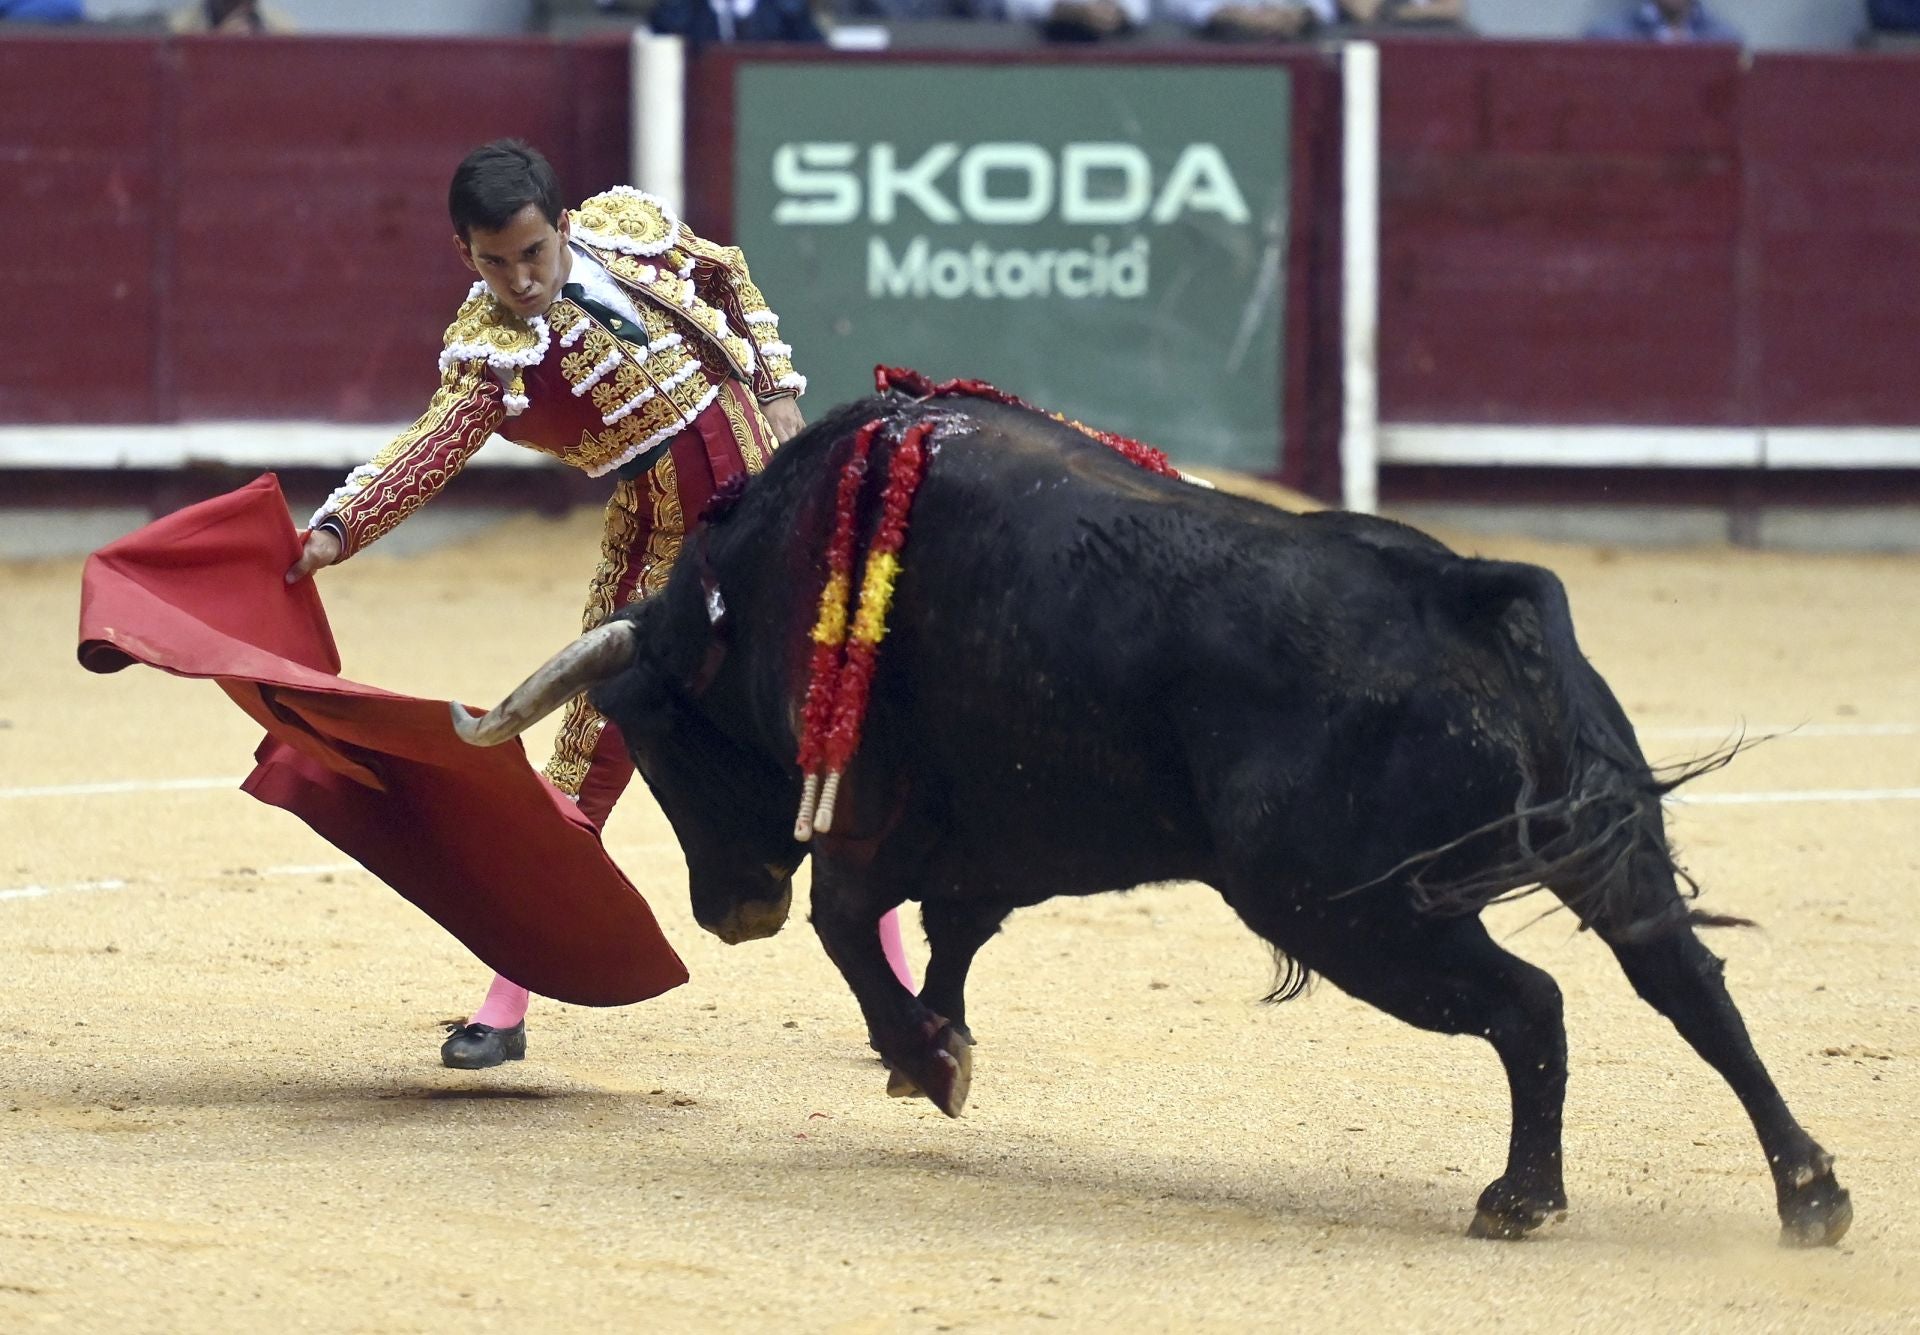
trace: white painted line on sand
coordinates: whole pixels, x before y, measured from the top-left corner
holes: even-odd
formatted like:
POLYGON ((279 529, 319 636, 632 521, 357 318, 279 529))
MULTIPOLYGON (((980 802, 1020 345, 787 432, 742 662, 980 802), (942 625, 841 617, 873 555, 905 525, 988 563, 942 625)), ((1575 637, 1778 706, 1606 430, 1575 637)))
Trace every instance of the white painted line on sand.
POLYGON ((40 898, 56 894, 91 891, 114 890, 125 888, 128 883, 118 879, 93 880, 62 886, 48 886, 33 884, 0 890, 0 900, 40 898))
POLYGON ((1718 727, 1678 727, 1637 729, 1638 736, 1644 739, 1680 740, 1693 739, 1728 741, 1743 734, 1751 740, 1776 736, 1782 740, 1832 738, 1913 736, 1920 735, 1920 724, 1907 723, 1855 724, 1807 724, 1794 725, 1782 724, 1749 724, 1718 727))
POLYGON ((152 792, 193 791, 237 788, 242 781, 240 777, 200 778, 114 781, 61 785, 0 788, 0 799, 118 795, 152 792))
POLYGON ((1686 805, 1751 805, 1797 803, 1920 801, 1920 788, 1871 789, 1787 790, 1782 791, 1687 794, 1674 794, 1665 799, 1669 804, 1686 805))
MULTIPOLYGON (((33 899, 62 894, 127 889, 139 885, 167 884, 168 878, 144 878, 133 881, 109 878, 51 886, 36 884, 0 889, 0 901, 33 899)), ((359 864, 349 861, 323 864, 297 864, 269 867, 260 870, 257 875, 277 877, 319 876, 363 871, 359 864)))

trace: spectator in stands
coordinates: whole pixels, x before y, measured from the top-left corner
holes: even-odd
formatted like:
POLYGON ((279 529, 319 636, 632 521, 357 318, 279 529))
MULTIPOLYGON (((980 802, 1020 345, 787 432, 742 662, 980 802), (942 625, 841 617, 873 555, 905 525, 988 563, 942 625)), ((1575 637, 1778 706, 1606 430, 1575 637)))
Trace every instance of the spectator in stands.
POLYGON ((1920 33, 1920 0, 1867 0, 1867 10, 1870 24, 1877 32, 1920 33))
POLYGON ((839 20, 855 22, 882 22, 936 20, 995 20, 1007 17, 1005 0, 834 0, 833 13, 839 20))
POLYGON ((1465 0, 1341 0, 1340 8, 1343 17, 1357 24, 1400 27, 1457 26, 1465 23, 1466 11, 1465 0))
POLYGON ((1741 43, 1744 39, 1739 32, 1710 11, 1702 0, 1639 0, 1631 12, 1623 17, 1601 22, 1589 29, 1587 36, 1594 39, 1665 42, 1722 42, 1741 43))
POLYGON ((1013 20, 1038 23, 1047 38, 1058 41, 1094 41, 1127 33, 1148 21, 1149 0, 1006 0, 1006 16, 1013 20))
POLYGON ((16 21, 48 24, 75 23, 83 21, 84 16, 80 0, 0 0, 0 22, 16 21))
POLYGON ((1321 26, 1334 23, 1338 17, 1335 0, 1165 0, 1168 14, 1203 35, 1228 40, 1290 40, 1307 36, 1321 26))
POLYGON ((195 0, 195 2, 175 12, 169 20, 171 29, 178 33, 209 33, 231 35, 271 34, 292 32, 292 25, 277 12, 252 0, 195 0))
POLYGON ((691 44, 718 42, 824 42, 824 35, 807 0, 658 0, 648 21, 653 32, 683 37, 691 44))

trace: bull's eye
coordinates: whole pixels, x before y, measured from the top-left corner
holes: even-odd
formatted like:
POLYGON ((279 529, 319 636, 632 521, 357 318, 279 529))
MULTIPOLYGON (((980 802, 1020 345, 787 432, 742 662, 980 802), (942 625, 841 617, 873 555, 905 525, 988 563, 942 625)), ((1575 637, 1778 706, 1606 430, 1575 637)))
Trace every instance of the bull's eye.
POLYGON ((706 610, 711 625, 718 625, 726 616, 726 605, 720 588, 716 583, 706 589, 706 610))

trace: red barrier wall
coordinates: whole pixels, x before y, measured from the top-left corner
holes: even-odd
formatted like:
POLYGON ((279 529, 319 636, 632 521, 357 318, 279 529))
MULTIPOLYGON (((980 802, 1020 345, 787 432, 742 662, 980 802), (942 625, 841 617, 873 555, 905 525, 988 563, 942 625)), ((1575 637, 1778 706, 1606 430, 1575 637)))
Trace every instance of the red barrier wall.
POLYGON ((9 164, 0 202, 17 235, 40 240, 0 251, 3 290, 47 296, 54 317, 9 338, 9 368, 0 383, 0 422, 119 422, 258 416, 383 421, 415 416, 433 385, 439 336, 470 279, 451 249, 444 197, 451 169, 465 151, 488 138, 517 134, 543 147, 574 197, 624 180, 628 162, 627 50, 624 42, 144 39, 46 37, 0 40, 0 154, 9 164))
POLYGON ((1770 424, 1920 423, 1920 376, 1913 370, 1920 347, 1920 59, 1784 56, 1759 59, 1745 82, 1745 148, 1752 290, 1760 412, 1770 424))
MULTIPOLYGON (((1920 378, 1905 373, 1920 336, 1920 59, 1885 56, 1760 56, 1747 67, 1731 49, 1411 41, 1383 48, 1382 415, 1394 421, 1718 425, 1895 425, 1920 423, 1920 378)), ((0 201, 17 242, 0 250, 0 284, 16 297, 0 381, 0 422, 131 422, 263 416, 389 421, 414 414, 434 381, 432 349, 468 278, 446 243, 445 178, 462 151, 485 138, 518 133, 548 149, 574 198, 622 180, 628 160, 627 50, 623 41, 224 39, 18 36, 0 42, 0 201)), ((1311 294, 1292 316, 1311 321, 1289 397, 1307 412, 1305 465, 1327 461, 1338 418, 1338 194, 1320 188, 1293 262, 1311 294)), ((1298 160, 1325 184, 1338 166, 1337 79, 1310 80, 1301 122, 1315 127, 1298 160)), ((711 162, 693 174, 695 220, 723 233, 697 188, 729 174, 711 162)))
POLYGON ((154 343, 164 296, 155 279, 160 263, 158 237, 163 82, 150 44, 0 40, 0 211, 12 235, 0 251, 0 288, 12 296, 0 372, 0 421, 148 421, 157 418, 161 359, 154 343), (48 315, 28 326, 21 319, 34 310, 48 315))
POLYGON ((1611 45, 1396 43, 1383 52, 1381 347, 1382 416, 1393 421, 1700 425, 1892 425, 1920 423, 1920 381, 1905 366, 1920 337, 1920 60, 1881 56, 1758 56, 1748 68, 1734 48, 1649 48, 1611 45))

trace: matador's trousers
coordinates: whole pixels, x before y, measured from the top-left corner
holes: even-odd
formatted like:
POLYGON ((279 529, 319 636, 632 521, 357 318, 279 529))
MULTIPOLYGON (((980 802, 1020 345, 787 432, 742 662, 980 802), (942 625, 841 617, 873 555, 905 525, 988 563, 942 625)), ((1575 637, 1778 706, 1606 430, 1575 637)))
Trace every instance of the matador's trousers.
MULTIPOLYGON (((737 476, 758 474, 770 458, 776 443, 755 399, 738 381, 726 380, 713 402, 676 436, 655 465, 640 478, 620 480, 606 509, 601 561, 590 583, 582 630, 592 630, 620 607, 663 589, 688 534, 715 493, 737 476)), ((545 774, 555 785, 577 798, 581 811, 600 827, 633 776, 633 766, 617 729, 589 705, 582 694, 568 706, 545 774)))

